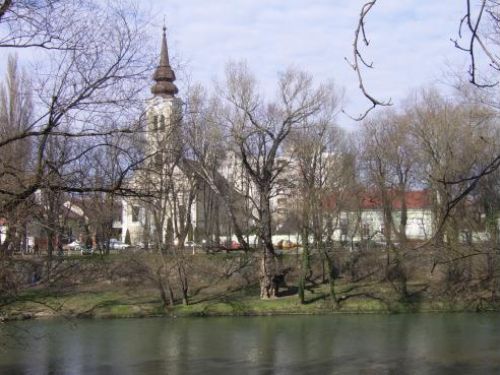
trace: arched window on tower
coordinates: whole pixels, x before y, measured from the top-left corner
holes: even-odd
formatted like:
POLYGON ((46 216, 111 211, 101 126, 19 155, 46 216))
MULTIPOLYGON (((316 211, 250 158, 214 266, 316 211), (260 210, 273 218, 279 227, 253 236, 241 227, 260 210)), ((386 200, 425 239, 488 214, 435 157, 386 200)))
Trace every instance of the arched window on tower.
POLYGON ((155 167, 159 168, 163 166, 163 160, 162 153, 157 153, 154 158, 155 162, 155 167))
POLYGON ((160 115, 159 120, 159 130, 164 131, 165 129, 165 117, 164 115, 160 115))
POLYGON ((138 206, 132 206, 132 222, 137 222, 139 221, 140 211, 140 207, 138 206))
POLYGON ((155 114, 152 118, 152 120, 151 127, 153 131, 156 131, 158 128, 158 116, 156 115, 155 114))

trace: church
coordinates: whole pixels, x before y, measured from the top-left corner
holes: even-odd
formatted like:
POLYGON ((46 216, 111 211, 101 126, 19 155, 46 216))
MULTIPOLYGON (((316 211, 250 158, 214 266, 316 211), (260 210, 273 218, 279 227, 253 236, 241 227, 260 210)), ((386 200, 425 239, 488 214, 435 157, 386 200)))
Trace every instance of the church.
POLYGON ((177 95, 179 90, 175 84, 176 76, 170 64, 166 33, 164 26, 162 39, 159 63, 153 75, 154 83, 151 88, 152 97, 146 101, 146 134, 143 143, 148 155, 142 168, 134 175, 129 183, 133 189, 139 193, 137 197, 122 199, 122 221, 121 240, 127 243, 144 246, 169 243, 183 243, 187 241, 195 241, 199 242, 214 241, 218 243, 221 237, 225 235, 231 238, 231 225, 224 214, 220 200, 196 173, 197 163, 187 158, 183 152, 183 102, 177 95))
MULTIPOLYGON (((234 222, 238 223, 240 232, 245 234, 247 242, 251 244, 257 242, 248 196, 250 190, 241 185, 247 180, 238 170, 242 166, 237 157, 228 151, 217 174, 233 198, 229 205, 233 207, 236 216, 230 219, 222 198, 199 177, 197 162, 187 158, 183 151, 183 102, 177 95, 179 90, 175 84, 176 76, 170 64, 165 27, 162 38, 159 63, 153 75, 154 83, 151 88, 153 97, 146 101, 146 134, 144 138, 145 149, 149 154, 143 166, 128 183, 139 193, 137 197, 122 199, 122 220, 121 241, 145 247, 190 241, 207 243, 236 240, 234 222)), ((356 209, 339 212, 327 205, 337 224, 331 236, 333 240, 340 241, 350 232, 352 241, 383 234, 382 211, 378 204, 362 205, 356 209), (346 224, 347 218, 352 216, 350 225, 346 224), (352 231, 346 229, 352 226, 352 231)), ((292 187, 290 191, 284 191, 274 197, 271 202, 274 230, 273 242, 293 239, 300 241, 298 223, 286 224, 292 220, 296 196, 292 187)), ((410 208, 416 225, 407 227, 409 239, 427 239, 432 232, 430 206, 422 200, 410 208)), ((289 166, 284 176, 290 181, 296 180, 294 163, 282 156, 282 162, 289 166)), ((394 207, 397 216, 399 207, 394 207)))
MULTIPOLYGON (((180 152, 177 148, 180 135, 182 118, 182 100, 176 96, 178 89, 174 82, 177 78, 170 64, 165 27, 164 26, 161 46, 160 59, 153 76, 155 82, 151 88, 153 97, 146 101, 146 123, 145 147, 150 155, 146 161, 144 167, 134 175, 130 184, 137 190, 153 198, 130 198, 122 200, 122 241, 134 244, 148 242, 155 243, 160 234, 164 240, 169 220, 173 215, 174 208, 169 199, 171 195, 167 185, 167 179, 180 172, 172 159, 180 152), (154 234, 159 224, 162 228, 161 233, 154 234), (152 206, 159 212, 152 213, 152 206)), ((193 206, 191 214, 196 217, 196 210, 193 206)))

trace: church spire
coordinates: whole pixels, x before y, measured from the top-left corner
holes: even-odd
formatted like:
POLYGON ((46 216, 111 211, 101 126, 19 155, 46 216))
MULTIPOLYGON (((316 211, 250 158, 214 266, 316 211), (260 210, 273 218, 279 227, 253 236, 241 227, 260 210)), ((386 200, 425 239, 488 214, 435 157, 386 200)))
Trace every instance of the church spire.
POLYGON ((172 97, 178 93, 178 89, 174 83, 172 83, 176 80, 175 74, 170 65, 169 60, 167 43, 166 36, 166 28, 164 25, 163 30, 163 34, 160 57, 160 61, 154 73, 153 78, 156 82, 151 88, 151 92, 156 96, 168 97, 172 97))

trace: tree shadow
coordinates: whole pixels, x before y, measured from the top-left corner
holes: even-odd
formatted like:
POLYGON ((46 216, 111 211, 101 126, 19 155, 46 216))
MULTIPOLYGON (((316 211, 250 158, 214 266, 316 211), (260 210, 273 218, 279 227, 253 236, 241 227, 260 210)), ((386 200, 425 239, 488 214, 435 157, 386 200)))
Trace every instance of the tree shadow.
POLYGON ((259 289, 257 284, 251 284, 223 292, 213 294, 204 296, 191 301, 191 305, 203 303, 216 301, 220 301, 224 302, 230 300, 238 301, 246 298, 250 296, 259 296, 259 289))
POLYGON ((284 297, 296 295, 298 294, 298 287, 294 286, 289 286, 291 287, 286 287, 286 289, 278 292, 277 295, 277 297, 284 297))
POLYGON ((319 293, 312 298, 306 300, 304 304, 306 304, 306 305, 314 303, 321 300, 325 300, 331 296, 327 293, 319 293))
POLYGON ((402 298, 401 298, 400 302, 406 305, 410 311, 414 312, 418 312, 420 310, 422 303, 424 300, 424 295, 427 290, 428 290, 429 286, 430 285, 423 285, 418 289, 411 292, 408 292, 408 294, 402 298))

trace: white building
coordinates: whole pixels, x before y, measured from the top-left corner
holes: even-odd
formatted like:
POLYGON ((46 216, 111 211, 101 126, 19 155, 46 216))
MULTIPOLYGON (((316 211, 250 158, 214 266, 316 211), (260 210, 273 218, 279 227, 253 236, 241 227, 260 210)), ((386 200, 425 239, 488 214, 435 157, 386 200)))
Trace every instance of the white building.
MULTIPOLYGON (((359 206, 357 210, 353 211, 341 210, 338 216, 339 218, 333 237, 335 241, 350 240, 358 241, 364 239, 371 239, 379 241, 384 240, 386 231, 384 224, 384 216, 382 203, 380 199, 372 194, 364 194, 359 200, 359 206)), ((429 191, 425 190, 409 191, 404 193, 402 197, 393 194, 390 208, 392 215, 393 228, 391 228, 393 240, 397 240, 397 236, 395 232, 400 229, 400 225, 403 212, 403 199, 406 207, 406 219, 405 234, 407 239, 412 240, 426 240, 432 237, 432 211, 429 191)))
MULTIPOLYGON (((214 203, 213 192, 205 185, 198 183, 193 204, 185 204, 191 195, 190 187, 196 162, 176 158, 180 154, 182 101, 176 97, 178 90, 174 83, 176 76, 170 65, 166 37, 164 28, 159 64, 153 76, 155 82, 151 89, 153 97, 146 102, 147 133, 145 141, 147 153, 152 155, 145 164, 145 168, 137 173, 130 183, 136 190, 145 192, 144 197, 154 195, 155 199, 129 198, 122 201, 122 241, 129 239, 132 244, 148 241, 155 242, 155 238, 165 239, 174 226, 178 234, 180 227, 187 225, 190 234, 187 239, 200 240, 193 234, 204 229, 206 238, 207 228, 216 222, 217 230, 210 232, 215 241, 232 236, 231 224, 221 204, 214 203), (190 214, 190 220, 171 219, 186 217, 190 214)), ((333 220, 331 238, 335 241, 358 241, 364 239, 382 239, 385 233, 382 204, 375 198, 366 195, 357 198, 357 206, 346 207, 345 202, 338 204, 325 203, 333 220)), ((287 228, 297 227, 298 222, 287 226, 286 221, 293 222, 292 211, 297 209, 297 195, 298 167, 293 158, 282 154, 276 161, 276 168, 283 168, 283 172, 277 182, 271 204, 275 221, 276 232, 284 238, 298 237, 298 227, 291 233, 287 228)), ((402 199, 406 205, 406 237, 411 240, 426 240, 432 236, 432 212, 428 191, 411 191, 405 193, 404 197, 394 198, 391 206, 394 226, 392 239, 396 237, 403 210, 402 199)), ((218 172, 236 194, 237 199, 248 197, 238 205, 238 215, 242 216, 242 230, 252 228, 252 215, 254 208, 248 199, 256 196, 251 183, 235 153, 229 150, 218 172)), ((335 162, 334 155, 325 155, 325 163, 335 162)))
POLYGON ((3 244, 6 239, 8 227, 7 224, 7 220, 4 218, 0 217, 0 245, 3 244))
POLYGON ((127 232, 133 244, 144 241, 145 231, 153 231, 155 226, 158 222, 148 207, 155 206, 163 211, 161 222, 163 222, 162 239, 167 229, 169 218, 173 217, 171 210, 175 209, 169 201, 168 196, 171 192, 167 188, 167 179, 176 178, 183 180, 183 173, 177 165, 173 159, 176 157, 179 145, 182 101, 174 95, 178 94, 178 89, 174 83, 176 76, 170 65, 165 29, 164 27, 161 47, 160 60, 153 76, 155 82, 151 89, 153 97, 146 102, 146 109, 147 129, 145 142, 146 152, 149 156, 144 169, 138 172, 130 183, 138 192, 145 192, 144 196, 153 195, 157 198, 147 202, 142 199, 123 199, 122 204, 122 241, 126 241, 127 232))

